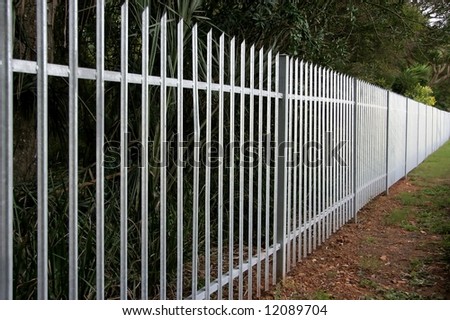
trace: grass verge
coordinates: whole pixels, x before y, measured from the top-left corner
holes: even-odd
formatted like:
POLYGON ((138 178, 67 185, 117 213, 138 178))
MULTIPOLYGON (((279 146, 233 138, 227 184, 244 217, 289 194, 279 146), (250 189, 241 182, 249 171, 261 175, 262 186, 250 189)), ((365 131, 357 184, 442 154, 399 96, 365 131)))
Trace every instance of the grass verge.
POLYGON ((412 184, 419 187, 418 191, 401 193, 398 197, 398 199, 402 205, 401 209, 393 210, 387 218, 387 223, 399 225, 410 231, 415 231, 412 226, 419 228, 423 232, 439 235, 441 236, 442 246, 446 263, 450 266, 450 142, 447 143, 431 155, 420 165, 409 174, 409 179, 412 184))

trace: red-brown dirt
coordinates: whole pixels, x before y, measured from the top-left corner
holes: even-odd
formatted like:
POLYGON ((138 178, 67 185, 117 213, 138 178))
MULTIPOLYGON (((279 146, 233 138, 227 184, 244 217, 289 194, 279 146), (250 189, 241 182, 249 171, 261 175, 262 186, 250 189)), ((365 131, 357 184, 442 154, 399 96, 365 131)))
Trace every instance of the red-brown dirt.
MULTIPOLYGON (((363 208, 358 214, 358 223, 349 222, 327 240, 320 247, 291 270, 284 281, 262 295, 262 299, 450 299, 449 273, 448 266, 444 263, 440 246, 441 236, 427 233, 419 227, 410 232, 400 226, 387 224, 386 217, 392 209, 402 207, 396 196, 400 193, 417 191, 417 187, 405 180, 401 180, 390 189, 389 195, 378 196, 363 208)), ((409 223, 415 226, 416 222, 413 217, 409 223)))

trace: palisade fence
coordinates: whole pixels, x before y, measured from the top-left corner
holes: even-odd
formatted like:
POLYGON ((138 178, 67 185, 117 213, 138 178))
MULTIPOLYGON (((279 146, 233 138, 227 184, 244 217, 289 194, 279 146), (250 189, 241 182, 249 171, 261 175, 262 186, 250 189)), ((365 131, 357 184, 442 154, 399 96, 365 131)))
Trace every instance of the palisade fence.
POLYGON ((160 57, 159 75, 149 74, 149 12, 146 8, 142 15, 142 69, 140 73, 128 73, 128 0, 122 5, 120 71, 104 70, 104 1, 99 0, 97 8, 96 69, 84 68, 78 66, 77 1, 70 1, 69 48, 69 65, 47 64, 46 1, 37 1, 37 60, 31 61, 12 59, 12 1, 0 2, 1 45, 0 60, 1 99, 0 138, 0 298, 46 298, 236 299, 257 297, 347 222, 357 218, 357 212, 374 197, 383 193, 450 138, 450 114, 320 66, 242 44, 237 49, 234 39, 226 42, 223 34, 218 39, 209 31, 205 47, 199 47, 197 25, 187 32, 183 21, 175 22, 163 15, 159 28, 160 57), (17 206, 22 200, 13 170, 13 78, 14 74, 35 74, 37 117, 36 190, 24 209, 17 206), (48 77, 59 77, 68 83, 68 164, 60 187, 55 187, 52 159, 48 157, 49 106, 48 77), (91 185, 80 184, 78 101, 80 81, 95 81, 95 124, 96 164, 91 185), (116 103, 120 124, 116 147, 111 147, 113 139, 105 129, 105 87, 111 83, 121 87, 116 103), (139 118, 130 119, 129 95, 130 88, 141 92, 139 118), (167 52, 167 29, 177 27, 177 56, 169 58, 167 52), (138 121, 140 141, 127 141, 131 121, 138 121), (131 174, 138 174, 138 192, 131 194, 131 174), (138 146, 138 161, 130 160, 132 143, 138 146), (55 194, 66 199, 62 206, 55 206, 55 194), (85 197, 96 200, 91 207, 84 204, 85 197), (206 56, 206 66, 198 61, 199 55, 206 56), (117 187, 121 196, 115 197, 111 190, 117 187), (149 99, 156 94, 160 99, 149 99))

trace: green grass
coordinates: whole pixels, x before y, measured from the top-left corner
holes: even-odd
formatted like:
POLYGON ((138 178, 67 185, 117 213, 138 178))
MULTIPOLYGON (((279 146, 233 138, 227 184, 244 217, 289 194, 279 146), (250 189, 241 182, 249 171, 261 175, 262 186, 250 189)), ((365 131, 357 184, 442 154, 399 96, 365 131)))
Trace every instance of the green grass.
POLYGON ((382 263, 379 259, 379 258, 372 256, 368 255, 370 256, 363 256, 361 257, 359 262, 359 266, 361 269, 361 270, 372 273, 376 271, 381 267, 382 263))
POLYGON ((422 259, 416 258, 412 258, 410 261, 410 265, 411 271, 419 271, 423 269, 425 265, 425 261, 422 259))
POLYGON ((410 261, 409 279, 409 283, 414 286, 426 286, 431 285, 433 284, 432 277, 426 270, 427 266, 427 262, 424 259, 414 258, 410 261))
MULTIPOLYGON (((442 236, 440 247, 434 250, 443 250, 444 254, 440 259, 445 260, 450 267, 450 142, 447 142, 444 146, 431 155, 408 175, 412 185, 419 186, 418 190, 399 193, 396 198, 402 207, 393 209, 385 216, 384 223, 388 226, 397 226, 412 232, 419 231, 442 236)), ((426 267, 436 262, 433 257, 431 260, 414 258, 410 262, 410 266, 407 277, 410 285, 416 287, 432 286, 435 280, 426 267)), ((424 299, 420 294, 390 289, 379 292, 383 299, 397 300, 416 299, 424 299)), ((363 257, 360 263, 361 269, 368 271, 376 269, 378 261, 371 257, 363 257)), ((369 279, 362 279, 360 283, 361 287, 377 289, 376 284, 369 279)))
POLYGON ((323 290, 319 290, 315 292, 314 292, 312 296, 312 300, 330 300, 332 299, 332 295, 323 290))
POLYGON ((446 261, 450 264, 450 140, 429 157, 409 174, 409 178, 412 184, 420 187, 419 191, 411 192, 404 192, 398 195, 397 198, 403 207, 392 211, 386 219, 386 224, 393 224, 398 225, 415 232, 417 228, 431 234, 441 235, 443 240, 441 244, 446 261), (409 219, 415 219, 418 225, 412 228, 408 223, 409 219))
POLYGON ((401 192, 397 197, 397 198, 401 203, 402 205, 407 206, 419 206, 422 204, 423 200, 422 198, 418 196, 415 192, 401 192))
POLYGON ((378 289, 379 287, 378 283, 370 279, 366 278, 362 278, 360 281, 359 285, 364 288, 374 289, 378 289))
POLYGON ((448 235, 446 235, 443 240, 442 243, 443 243, 443 247, 445 260, 447 263, 448 264, 450 265, 450 236, 448 235))
POLYGON ((422 296, 416 293, 412 292, 407 292, 396 290, 389 290, 384 293, 384 294, 383 298, 389 300, 422 300, 423 298, 422 296))
POLYGON ((386 215, 385 221, 386 225, 394 226, 398 226, 403 228, 408 231, 416 231, 419 229, 415 225, 411 223, 411 221, 413 217, 413 213, 410 207, 404 207, 402 208, 393 210, 387 217, 386 215))
POLYGON ((377 240, 372 236, 367 236, 364 240, 363 238, 364 243, 369 244, 375 244, 377 240))
POLYGON ((434 153, 429 156, 426 160, 409 174, 409 177, 417 184, 425 184, 425 185, 429 183, 433 184, 443 179, 448 181, 450 178, 450 142, 448 142, 439 149, 434 153))

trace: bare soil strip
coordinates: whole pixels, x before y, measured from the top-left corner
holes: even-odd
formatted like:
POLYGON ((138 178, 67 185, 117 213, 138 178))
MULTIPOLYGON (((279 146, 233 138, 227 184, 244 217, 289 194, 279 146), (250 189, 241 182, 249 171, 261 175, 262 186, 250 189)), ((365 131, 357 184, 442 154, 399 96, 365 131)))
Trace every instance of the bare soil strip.
POLYGON ((350 222, 333 235, 312 254, 298 264, 290 273, 284 281, 263 294, 262 299, 450 299, 450 286, 449 265, 446 261, 442 243, 443 235, 429 231, 421 225, 415 209, 404 205, 400 197, 410 194, 413 199, 422 188, 404 178, 392 187, 388 196, 384 195, 378 196, 359 212, 357 224, 350 222), (405 211, 401 221, 396 222, 392 212, 401 212, 405 211))

